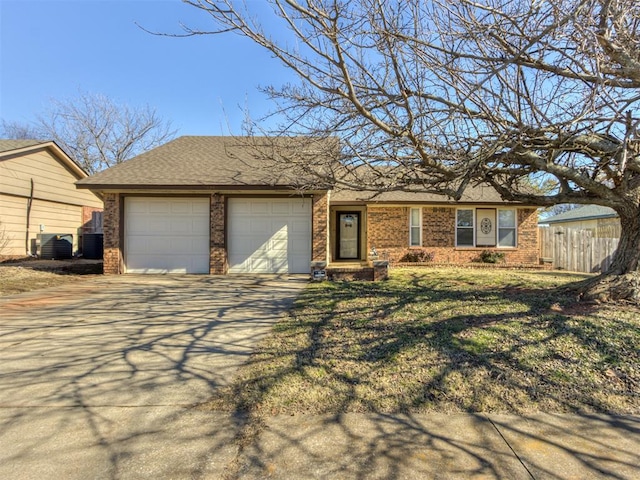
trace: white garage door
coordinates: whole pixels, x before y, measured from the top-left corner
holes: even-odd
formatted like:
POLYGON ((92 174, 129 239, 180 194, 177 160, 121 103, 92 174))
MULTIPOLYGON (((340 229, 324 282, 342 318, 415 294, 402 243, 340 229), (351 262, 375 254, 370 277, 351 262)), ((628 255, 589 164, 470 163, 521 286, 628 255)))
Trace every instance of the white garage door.
POLYGON ((228 204, 228 253, 230 273, 308 273, 310 268, 311 248, 311 222, 312 218, 311 198, 278 198, 270 199, 246 198, 231 198, 228 204))
POLYGON ((209 273, 209 198, 172 198, 160 197, 156 198, 126 197, 124 210, 125 222, 125 264, 127 273, 209 273))

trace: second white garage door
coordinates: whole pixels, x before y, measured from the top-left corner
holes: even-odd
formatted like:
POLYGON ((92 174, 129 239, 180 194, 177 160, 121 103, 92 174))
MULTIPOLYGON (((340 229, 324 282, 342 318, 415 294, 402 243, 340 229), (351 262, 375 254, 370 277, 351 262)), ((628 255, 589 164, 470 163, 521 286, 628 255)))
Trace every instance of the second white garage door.
POLYGON ((209 273, 209 198, 135 197, 126 197, 125 202, 125 263, 127 273, 209 273))
POLYGON ((311 250, 311 224, 312 216, 311 199, 305 198, 230 198, 228 205, 228 231, 227 235, 229 267, 229 273, 308 273, 310 268, 311 250))

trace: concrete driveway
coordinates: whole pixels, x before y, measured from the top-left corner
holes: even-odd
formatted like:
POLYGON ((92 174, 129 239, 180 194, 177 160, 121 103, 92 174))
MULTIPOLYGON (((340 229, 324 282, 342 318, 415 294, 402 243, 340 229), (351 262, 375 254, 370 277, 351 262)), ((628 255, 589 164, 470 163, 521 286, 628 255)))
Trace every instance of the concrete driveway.
POLYGON ((191 406, 207 400, 217 386, 228 384, 237 368, 247 360, 257 342, 264 336, 305 285, 304 278, 176 276, 118 276, 100 277, 54 289, 0 299, 0 478, 24 479, 29 478, 218 478, 236 453, 232 440, 237 430, 233 416, 200 410, 191 406))

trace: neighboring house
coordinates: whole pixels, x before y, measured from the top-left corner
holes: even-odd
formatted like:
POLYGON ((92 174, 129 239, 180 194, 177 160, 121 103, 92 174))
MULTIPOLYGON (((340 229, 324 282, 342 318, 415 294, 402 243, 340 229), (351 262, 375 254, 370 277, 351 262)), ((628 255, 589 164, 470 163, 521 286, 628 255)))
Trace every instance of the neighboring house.
POLYGON ((620 222, 617 213, 612 209, 608 207, 596 205, 586 205, 539 221, 540 226, 547 225, 550 227, 562 227, 567 229, 582 230, 590 230, 594 238, 598 238, 602 237, 607 238, 619 238, 620 232, 620 222))
POLYGON ((330 190, 319 187, 301 192, 295 189, 296 179, 282 174, 271 176, 243 140, 231 137, 181 137, 164 145, 77 183, 78 188, 89 189, 104 196, 104 273, 159 273, 174 272, 224 274, 229 273, 309 273, 311 262, 326 262, 330 265, 360 264, 366 262, 373 247, 382 259, 398 261, 412 249, 425 249, 435 253, 435 262, 465 263, 474 260, 482 250, 501 250, 510 264, 538 264, 537 208, 525 205, 504 203, 490 186, 470 188, 458 203, 444 197, 416 193, 388 192, 373 198, 363 192, 330 190))
POLYGON ((88 176, 60 147, 51 141, 25 140, 0 140, 0 234, 5 241, 0 252, 0 256, 9 257, 20 257, 36 254, 36 245, 39 234, 65 234, 68 243, 72 243, 72 253, 77 253, 80 249, 80 238, 84 232, 95 232, 94 223, 97 213, 102 211, 103 203, 100 196, 91 192, 76 189, 75 182, 88 176))

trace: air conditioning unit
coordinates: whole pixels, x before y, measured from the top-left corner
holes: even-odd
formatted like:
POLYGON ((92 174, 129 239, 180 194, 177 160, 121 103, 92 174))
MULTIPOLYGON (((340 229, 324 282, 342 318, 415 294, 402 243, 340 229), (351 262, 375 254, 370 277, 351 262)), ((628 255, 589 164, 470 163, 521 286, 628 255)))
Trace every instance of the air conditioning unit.
POLYGON ((48 233, 46 234, 38 234, 36 240, 37 254, 39 258, 46 259, 71 259, 73 255, 73 234, 53 233, 48 233))
POLYGON ((89 259, 103 259, 103 233, 84 233, 82 236, 82 254, 84 258, 89 259))

